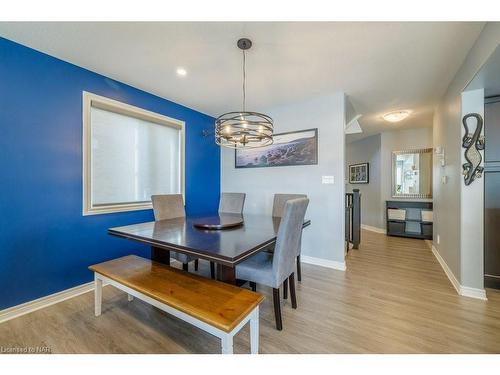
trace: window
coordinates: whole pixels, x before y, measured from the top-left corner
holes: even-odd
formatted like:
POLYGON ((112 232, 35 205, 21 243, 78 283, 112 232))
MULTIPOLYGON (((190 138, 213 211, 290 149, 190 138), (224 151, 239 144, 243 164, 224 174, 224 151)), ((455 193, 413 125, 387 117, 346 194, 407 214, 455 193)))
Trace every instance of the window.
POLYGON ((83 215, 147 209, 152 207, 150 196, 156 194, 184 194, 184 122, 170 118, 110 99, 84 92, 83 97, 83 142, 84 158, 83 215))

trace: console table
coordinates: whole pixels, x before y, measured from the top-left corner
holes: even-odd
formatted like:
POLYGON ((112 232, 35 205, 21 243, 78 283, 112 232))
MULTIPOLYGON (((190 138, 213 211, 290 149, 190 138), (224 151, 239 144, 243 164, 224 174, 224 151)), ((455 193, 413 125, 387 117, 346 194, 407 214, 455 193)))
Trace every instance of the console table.
POLYGON ((428 239, 432 240, 433 230, 433 206, 432 202, 393 201, 386 201, 386 221, 387 235, 394 236, 408 237, 422 239, 428 239))

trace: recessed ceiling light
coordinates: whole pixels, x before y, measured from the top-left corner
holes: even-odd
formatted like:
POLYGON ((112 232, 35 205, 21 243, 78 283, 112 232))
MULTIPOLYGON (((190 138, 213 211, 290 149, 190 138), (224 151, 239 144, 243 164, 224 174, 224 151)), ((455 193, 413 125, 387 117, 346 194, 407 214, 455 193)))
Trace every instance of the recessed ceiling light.
POLYGON ((181 76, 185 76, 187 75, 187 71, 183 68, 177 68, 176 72, 177 74, 177 75, 181 76))
POLYGON ((406 110, 399 110, 401 111, 396 111, 388 113, 384 115, 383 116, 384 119, 389 122, 397 122, 401 121, 405 119, 410 115, 410 111, 406 110))

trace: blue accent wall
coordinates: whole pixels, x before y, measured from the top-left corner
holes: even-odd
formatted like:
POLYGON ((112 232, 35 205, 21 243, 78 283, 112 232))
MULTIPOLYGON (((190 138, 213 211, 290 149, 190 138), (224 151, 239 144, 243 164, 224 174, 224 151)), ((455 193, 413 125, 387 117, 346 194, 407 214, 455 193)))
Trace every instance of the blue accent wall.
POLYGON ((202 214, 216 211, 220 192, 220 152, 212 137, 203 138, 201 130, 213 127, 214 118, 10 41, 0 37, 0 310, 91 281, 93 275, 86 268, 92 264, 131 253, 149 257, 149 248, 133 242, 107 235, 107 228, 153 220, 152 210, 135 211, 124 213, 82 216, 82 91, 87 91, 178 119, 186 121, 186 209, 189 214, 202 214))

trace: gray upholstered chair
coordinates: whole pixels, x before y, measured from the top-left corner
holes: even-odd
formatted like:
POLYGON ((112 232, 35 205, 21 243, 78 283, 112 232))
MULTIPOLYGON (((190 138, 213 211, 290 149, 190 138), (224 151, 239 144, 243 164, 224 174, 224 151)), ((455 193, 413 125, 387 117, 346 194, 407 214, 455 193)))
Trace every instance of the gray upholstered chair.
POLYGON ((278 193, 274 195, 273 204, 272 216, 275 217, 282 217, 283 215, 284 208, 287 201, 292 199, 307 198, 307 195, 303 194, 290 194, 278 193))
POLYGON ((225 213, 242 214, 246 195, 245 193, 221 193, 219 207, 219 213, 225 213))
POLYGON ((274 253, 260 252, 246 260, 236 266, 236 278, 249 281, 249 282, 262 284, 273 288, 273 296, 276 325, 277 330, 282 330, 282 323, 279 288, 282 284, 284 285, 288 282, 290 286, 290 293, 293 308, 297 308, 297 304, 295 292, 294 270, 295 266, 295 255, 298 251, 305 214, 309 201, 307 198, 301 198, 286 201, 281 220, 278 232, 274 253))
MULTIPOLYGON (((302 198, 307 198, 307 195, 303 194, 283 194, 279 193, 274 195, 273 207, 272 216, 275 217, 282 217, 283 212, 285 205, 288 200, 302 198)), ((298 253, 296 254, 297 274, 297 278, 300 283, 301 279, 301 265, 300 260, 301 244, 298 249, 298 253)), ((284 293, 284 298, 287 299, 287 289, 285 284, 284 293)))
MULTIPOLYGON (((168 195, 155 195, 151 196, 155 220, 156 221, 177 218, 186 217, 182 194, 170 194, 168 195)), ((188 271, 188 262, 194 261, 195 270, 198 270, 198 259, 185 254, 170 251, 170 257, 177 260, 183 264, 183 270, 188 271)))

